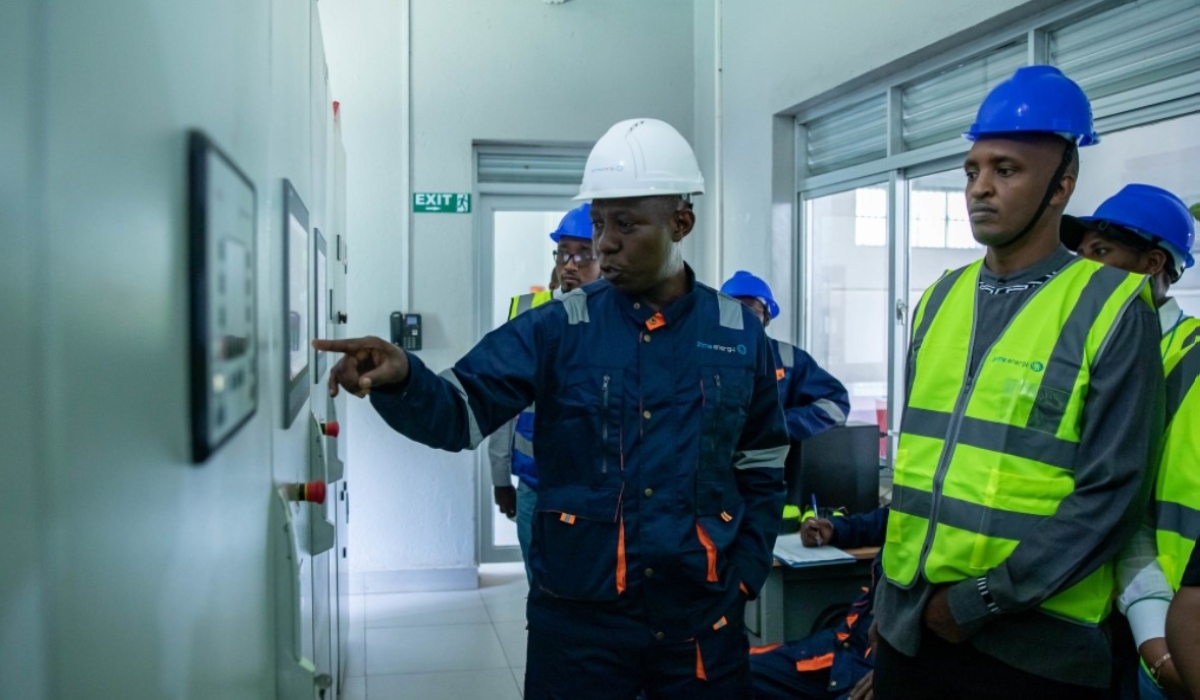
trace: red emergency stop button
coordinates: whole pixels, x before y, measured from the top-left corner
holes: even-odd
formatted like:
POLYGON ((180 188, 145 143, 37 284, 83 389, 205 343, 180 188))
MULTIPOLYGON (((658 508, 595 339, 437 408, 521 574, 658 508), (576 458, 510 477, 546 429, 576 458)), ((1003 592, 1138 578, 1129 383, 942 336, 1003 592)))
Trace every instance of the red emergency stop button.
POLYGON ((320 504, 324 504, 326 497, 326 484, 322 481, 313 481, 306 483, 298 484, 297 495, 296 500, 303 502, 308 502, 320 504))
POLYGON ((338 438, 340 431, 340 427, 338 421, 331 421, 326 423, 321 424, 321 428, 322 434, 332 438, 338 438))

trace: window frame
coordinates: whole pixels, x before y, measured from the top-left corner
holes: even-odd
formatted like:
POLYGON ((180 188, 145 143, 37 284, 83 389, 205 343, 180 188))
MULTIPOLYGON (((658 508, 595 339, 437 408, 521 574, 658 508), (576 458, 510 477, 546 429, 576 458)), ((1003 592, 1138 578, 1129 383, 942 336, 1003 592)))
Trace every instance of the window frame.
MULTIPOLYGON (((792 111, 794 148, 788 151, 794 163, 794 200, 797 206, 793 227, 794 270, 793 289, 797 290, 795 337, 803 347, 811 340, 812 262, 811 200, 886 182, 889 216, 887 221, 888 301, 892 317, 888 334, 888 444, 887 467, 893 465, 905 388, 903 380, 911 311, 917 300, 908 299, 911 247, 908 180, 959 167, 971 144, 961 137, 906 150, 903 143, 902 98, 904 87, 1010 46, 1015 42, 1025 42, 1026 65, 1050 63, 1050 38, 1053 32, 1127 4, 1130 0, 1074 0, 1034 13, 997 27, 969 29, 944 42, 949 47, 927 58, 915 54, 796 106, 792 111), (886 157, 816 174, 808 173, 805 123, 844 111, 882 94, 886 94, 886 157)), ((1111 133, 1200 112, 1200 88, 1187 95, 1187 85, 1167 102, 1137 105, 1135 109, 1098 119, 1097 128, 1111 133)))

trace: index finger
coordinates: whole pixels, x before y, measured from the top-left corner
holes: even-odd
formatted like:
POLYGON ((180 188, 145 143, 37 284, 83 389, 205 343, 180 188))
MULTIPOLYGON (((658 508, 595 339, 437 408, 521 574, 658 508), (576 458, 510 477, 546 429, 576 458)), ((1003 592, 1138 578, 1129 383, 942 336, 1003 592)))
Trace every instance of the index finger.
POLYGON ((319 351, 345 353, 343 354, 353 353, 362 348, 366 339, 362 338, 350 339, 318 339, 312 340, 312 347, 319 351))

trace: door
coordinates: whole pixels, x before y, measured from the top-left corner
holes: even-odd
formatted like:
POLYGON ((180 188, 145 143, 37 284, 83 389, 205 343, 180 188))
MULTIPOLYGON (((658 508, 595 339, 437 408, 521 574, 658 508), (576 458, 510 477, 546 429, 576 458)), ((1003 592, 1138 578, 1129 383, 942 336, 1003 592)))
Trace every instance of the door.
MULTIPOLYGON (((564 214, 579 204, 564 196, 504 195, 483 195, 480 200, 476 229, 480 270, 477 302, 478 338, 507 321, 510 300, 514 296, 549 288, 556 246, 549 237, 564 214)), ((494 502, 491 466, 486 441, 476 452, 478 481, 479 560, 484 563, 521 561, 515 522, 500 513, 494 502)))

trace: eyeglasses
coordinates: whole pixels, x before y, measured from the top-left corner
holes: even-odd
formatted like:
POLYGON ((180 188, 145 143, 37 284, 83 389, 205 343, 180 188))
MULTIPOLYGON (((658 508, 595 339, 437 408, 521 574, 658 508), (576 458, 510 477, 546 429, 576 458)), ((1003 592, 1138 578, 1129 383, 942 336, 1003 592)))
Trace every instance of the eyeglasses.
POLYGON ((592 252, 572 254, 564 251, 551 251, 553 260, 560 264, 565 264, 569 262, 573 262, 577 265, 584 265, 589 264, 598 260, 599 256, 592 252))

